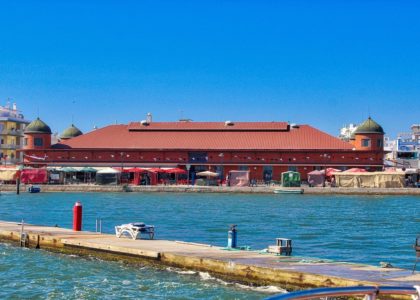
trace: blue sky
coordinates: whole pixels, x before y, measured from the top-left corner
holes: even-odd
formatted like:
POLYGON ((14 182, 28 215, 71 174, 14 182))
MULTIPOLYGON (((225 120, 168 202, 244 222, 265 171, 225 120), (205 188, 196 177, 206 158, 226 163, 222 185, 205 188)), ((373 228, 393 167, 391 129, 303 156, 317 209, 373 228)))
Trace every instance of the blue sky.
POLYGON ((412 123, 420 123, 420 5, 414 1, 298 1, 174 1, 90 1, 86 0, 40 1, 0 1, 0 102, 4 105, 8 97, 19 106, 27 118, 32 119, 38 115, 59 133, 73 122, 84 131, 90 131, 93 127, 144 119, 147 112, 152 112, 155 121, 174 121, 182 117, 200 121, 285 121, 312 125, 335 135, 343 124, 363 121, 369 114, 382 125, 388 134, 394 135, 401 131, 407 131, 412 123))

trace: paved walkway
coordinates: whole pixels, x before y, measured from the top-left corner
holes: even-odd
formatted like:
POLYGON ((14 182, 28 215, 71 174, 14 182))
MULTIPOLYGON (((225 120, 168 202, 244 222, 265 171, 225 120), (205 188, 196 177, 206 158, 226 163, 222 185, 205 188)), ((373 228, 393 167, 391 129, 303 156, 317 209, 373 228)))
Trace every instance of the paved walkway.
MULTIPOLYGON (((236 187, 216 186, 197 186, 175 185, 137 186, 105 185, 73 184, 75 185, 40 185, 42 192, 164 192, 187 193, 203 192, 208 193, 250 193, 273 194, 275 188, 279 188, 279 186, 236 187)), ((420 188, 352 188, 310 187, 304 186, 304 194, 332 194, 355 195, 420 195, 420 188)), ((0 191, 5 192, 16 192, 16 185, 0 185, 0 191)), ((26 192, 27 186, 21 184, 21 193, 26 192)), ((278 197, 283 196, 279 194, 278 197)))

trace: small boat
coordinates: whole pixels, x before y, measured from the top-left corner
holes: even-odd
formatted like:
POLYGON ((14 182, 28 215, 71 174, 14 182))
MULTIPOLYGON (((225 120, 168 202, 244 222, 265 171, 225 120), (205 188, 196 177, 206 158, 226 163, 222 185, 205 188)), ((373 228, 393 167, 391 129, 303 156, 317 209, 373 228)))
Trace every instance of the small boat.
POLYGON ((31 186, 28 188, 28 192, 31 193, 39 193, 41 190, 42 189, 38 186, 31 186))
POLYGON ((276 188, 274 191, 275 194, 303 194, 304 192, 305 191, 301 188, 276 188))

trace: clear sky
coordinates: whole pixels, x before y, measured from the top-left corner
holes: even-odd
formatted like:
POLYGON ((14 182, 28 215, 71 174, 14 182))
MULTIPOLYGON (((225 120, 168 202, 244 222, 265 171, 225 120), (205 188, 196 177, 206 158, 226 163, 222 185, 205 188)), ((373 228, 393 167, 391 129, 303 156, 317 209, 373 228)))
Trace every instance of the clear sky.
POLYGON ((114 1, 62 0, 20 1, 0 0, 0 102, 4 105, 9 96, 30 120, 40 116, 55 131, 60 132, 71 124, 73 114, 75 124, 84 131, 110 124, 143 120, 147 112, 152 112, 155 121, 175 121, 182 117, 200 121, 289 121, 294 123, 309 124, 335 135, 343 124, 363 121, 370 114, 391 135, 408 130, 411 124, 420 122, 420 1, 375 0, 345 1, 264 1, 258 0, 204 1, 114 1))

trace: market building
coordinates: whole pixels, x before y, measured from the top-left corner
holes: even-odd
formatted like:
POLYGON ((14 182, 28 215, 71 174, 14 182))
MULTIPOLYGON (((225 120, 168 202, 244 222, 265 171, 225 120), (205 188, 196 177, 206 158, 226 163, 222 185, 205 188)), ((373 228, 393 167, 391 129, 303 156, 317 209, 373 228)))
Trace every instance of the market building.
POLYGON ((23 133, 26 125, 29 124, 29 121, 25 119, 21 112, 17 108, 16 104, 14 102, 11 107, 9 103, 5 106, 0 106, 0 156, 2 165, 11 165, 16 164, 21 162, 21 157, 17 154, 17 150, 21 149, 23 144, 23 133))
POLYGON ((349 142, 344 141, 321 131, 309 125, 298 125, 285 122, 194 122, 190 121, 168 122, 152 122, 151 117, 145 121, 116 125, 110 125, 84 134, 73 125, 61 135, 61 142, 51 145, 51 128, 38 118, 25 129, 24 165, 36 167, 52 166, 95 167, 118 167, 181 168, 192 173, 208 170, 219 173, 221 180, 230 170, 249 170, 251 178, 258 180, 279 180, 281 173, 290 170, 299 172, 304 181, 307 177, 307 173, 316 170, 320 170, 331 167, 343 170, 354 167, 365 168, 369 170, 383 170, 383 128, 370 118, 360 125, 349 142))

